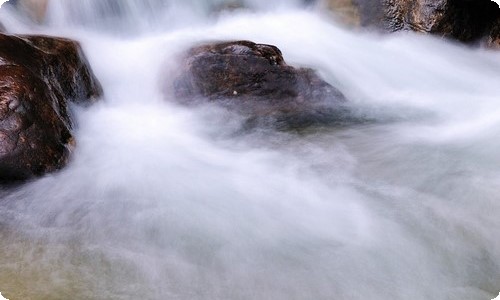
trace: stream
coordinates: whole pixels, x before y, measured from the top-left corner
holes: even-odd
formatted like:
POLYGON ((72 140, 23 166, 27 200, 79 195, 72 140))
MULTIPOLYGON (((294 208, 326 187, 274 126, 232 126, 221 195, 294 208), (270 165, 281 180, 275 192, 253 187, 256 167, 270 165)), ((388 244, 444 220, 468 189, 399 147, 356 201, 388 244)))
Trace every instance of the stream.
POLYGON ((0 15, 6 27, 13 32, 63 36, 79 40, 106 96, 92 107, 73 107, 77 145, 69 165, 61 171, 16 187, 0 187, 0 292, 9 299, 228 299, 319 300, 323 299, 490 300, 500 293, 500 138, 500 52, 468 47, 437 38, 405 32, 390 35, 346 28, 318 8, 302 6, 301 1, 240 1, 250 9, 219 11, 224 1, 143 1, 53 0, 48 7, 47 24, 39 27, 3 8, 0 15), (310 128, 297 132, 261 128, 242 130, 242 119, 216 106, 182 107, 161 92, 181 52, 202 41, 243 40, 277 45, 289 65, 315 68, 323 79, 342 91, 360 122, 310 128))

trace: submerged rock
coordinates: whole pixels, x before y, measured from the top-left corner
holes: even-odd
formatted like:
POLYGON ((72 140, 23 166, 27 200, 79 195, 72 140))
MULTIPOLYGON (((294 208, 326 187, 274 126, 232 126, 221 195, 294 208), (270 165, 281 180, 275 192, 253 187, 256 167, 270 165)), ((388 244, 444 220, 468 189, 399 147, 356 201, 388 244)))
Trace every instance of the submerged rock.
POLYGON ((102 88, 93 74, 79 44, 73 40, 43 36, 16 36, 0 34, 0 180, 26 179, 59 169, 66 164, 70 149, 73 145, 72 122, 68 109, 68 102, 83 103, 93 103, 102 93, 102 88))
POLYGON ((286 64, 280 50, 274 46, 254 43, 249 41, 234 41, 228 42, 214 43, 198 46, 191 49, 184 59, 180 74, 174 83, 175 98, 183 104, 194 104, 202 102, 215 102, 238 112, 253 120, 272 120, 292 126, 301 126, 313 123, 331 121, 345 99, 341 92, 320 78, 312 69, 304 68, 295 68, 286 64))

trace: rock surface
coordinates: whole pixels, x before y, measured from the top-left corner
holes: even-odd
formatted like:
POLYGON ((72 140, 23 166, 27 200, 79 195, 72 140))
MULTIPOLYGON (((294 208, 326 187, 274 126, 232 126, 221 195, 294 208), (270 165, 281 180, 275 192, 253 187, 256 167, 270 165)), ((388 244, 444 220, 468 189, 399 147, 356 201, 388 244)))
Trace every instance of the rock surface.
POLYGON ((49 87, 37 76, 25 67, 14 65, 1 65, 0 70, 0 179, 5 180, 23 179, 53 171, 65 164, 69 153, 68 145, 71 139, 69 118, 66 111, 60 111, 60 107, 63 100, 50 91, 49 87))
POLYGON ((493 47, 500 47, 500 9, 497 3, 490 0, 372 0, 319 0, 325 6, 336 13, 344 23, 357 26, 372 26, 389 31, 410 30, 425 33, 429 33, 467 43, 472 43, 482 41, 493 47))
POLYGON ((305 68, 296 68, 286 65, 281 52, 276 46, 258 44, 248 41, 234 41, 230 42, 213 43, 194 47, 186 55, 181 71, 174 84, 175 98, 183 104, 194 104, 202 102, 215 102, 231 109, 237 111, 251 119, 260 120, 271 120, 281 122, 291 126, 297 126, 317 122, 323 122, 333 117, 336 111, 345 100, 341 92, 321 79, 313 70, 305 68))
POLYGON ((491 31, 489 35, 488 44, 489 47, 495 49, 500 50, 500 19, 498 19, 493 26, 491 31))
POLYGON ((82 104, 94 102, 102 93, 102 88, 93 74, 81 49, 77 42, 66 39, 43 36, 16 36, 0 34, 0 181, 26 179, 59 169, 64 166, 67 161, 70 149, 73 145, 72 122, 68 109, 68 101, 82 104))
POLYGON ((387 26, 392 30, 396 30, 407 29, 416 31, 433 33, 444 37, 451 38, 464 42, 474 42, 484 38, 488 38, 496 21, 500 19, 500 9, 497 4, 489 0, 421 0, 417 1, 403 0, 386 0, 386 18, 387 26))

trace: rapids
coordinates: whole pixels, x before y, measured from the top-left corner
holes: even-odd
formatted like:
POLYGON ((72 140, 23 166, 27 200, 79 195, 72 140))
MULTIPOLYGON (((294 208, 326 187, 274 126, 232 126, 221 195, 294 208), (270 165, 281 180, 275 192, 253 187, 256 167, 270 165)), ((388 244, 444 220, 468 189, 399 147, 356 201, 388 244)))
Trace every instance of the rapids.
POLYGON ((12 32, 52 34, 79 39, 106 94, 102 102, 88 108, 75 107, 77 147, 70 165, 62 171, 17 187, 0 187, 0 290, 8 299, 339 299, 484 300, 494 298, 500 290, 500 155, 500 52, 469 48, 427 36, 405 33, 390 35, 346 29, 316 8, 299 6, 299 1, 244 1, 251 9, 217 13, 212 10, 223 1, 131 1, 63 1, 51 1, 46 27, 35 25, 3 8, 0 17, 12 32), (190 110, 165 101, 161 91, 179 53, 202 40, 246 39, 279 46, 288 64, 312 67, 346 95, 360 122, 339 126, 309 129, 302 132, 282 132, 264 128, 242 132, 239 118, 213 106, 190 110))

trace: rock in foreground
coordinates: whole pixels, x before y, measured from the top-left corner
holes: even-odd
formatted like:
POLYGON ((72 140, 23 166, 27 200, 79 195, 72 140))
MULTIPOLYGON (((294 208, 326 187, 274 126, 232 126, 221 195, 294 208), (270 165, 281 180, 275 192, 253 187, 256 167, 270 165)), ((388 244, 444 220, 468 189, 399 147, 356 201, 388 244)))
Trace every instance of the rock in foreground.
POLYGON ((238 112, 252 120, 276 121, 289 126, 302 126, 318 122, 328 122, 335 114, 345 99, 341 92, 321 79, 313 70, 305 68, 296 68, 286 65, 281 52, 276 46, 258 44, 248 41, 234 41, 230 42, 215 43, 198 46, 191 49, 184 59, 180 74, 175 81, 174 86, 176 99, 184 104, 194 104, 202 102, 215 102, 238 112))
POLYGON ((91 103, 102 94, 102 89, 92 72, 78 43, 70 40, 43 36, 22 36, 0 35, 0 180, 18 180, 40 175, 62 168, 66 164, 73 142, 71 117, 68 111, 68 101, 79 103, 91 103))

